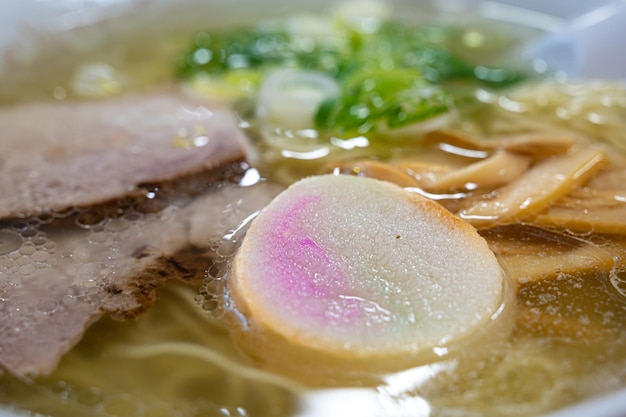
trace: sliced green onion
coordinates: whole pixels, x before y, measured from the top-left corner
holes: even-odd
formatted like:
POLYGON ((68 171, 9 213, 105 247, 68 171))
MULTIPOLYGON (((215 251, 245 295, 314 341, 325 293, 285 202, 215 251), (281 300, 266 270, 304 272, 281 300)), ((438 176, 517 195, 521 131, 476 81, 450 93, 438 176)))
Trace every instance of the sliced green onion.
POLYGON ((314 116, 321 103, 328 99, 338 97, 340 89, 336 81, 332 78, 322 73, 295 69, 280 69, 272 72, 266 77, 261 87, 257 102, 256 114, 257 118, 267 124, 289 129, 305 129, 314 127, 314 116))
POLYGON ((310 26, 293 29, 298 20, 286 19, 281 23, 242 29, 216 34, 200 33, 178 67, 178 76, 188 78, 208 73, 212 80, 227 79, 230 73, 245 71, 258 74, 260 79, 272 76, 279 67, 316 74, 339 85, 338 92, 329 94, 325 87, 318 86, 326 92, 313 98, 306 95, 305 88, 296 93, 295 84, 285 89, 286 83, 270 82, 278 88, 261 88, 258 98, 257 115, 266 121, 270 119, 290 124, 289 120, 296 120, 293 125, 302 128, 306 121, 314 119, 314 126, 331 134, 367 133, 400 128, 450 112, 456 106, 464 106, 475 99, 470 95, 464 94, 458 97, 455 92, 463 91, 460 85, 499 87, 509 85, 524 78, 525 74, 505 69, 472 64, 460 58, 445 47, 454 41, 454 30, 444 26, 412 26, 396 21, 379 20, 374 30, 359 30, 345 21, 310 17, 299 21, 309 22, 310 26), (267 110, 272 116, 268 118, 263 113, 267 110))

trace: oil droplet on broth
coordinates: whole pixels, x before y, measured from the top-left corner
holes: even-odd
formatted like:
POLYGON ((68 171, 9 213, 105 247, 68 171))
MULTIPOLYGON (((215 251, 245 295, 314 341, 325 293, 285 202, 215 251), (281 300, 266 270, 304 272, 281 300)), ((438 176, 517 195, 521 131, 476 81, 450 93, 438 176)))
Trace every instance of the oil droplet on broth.
POLYGON ((23 243, 23 238, 18 234, 12 232, 6 231, 0 231, 0 255, 4 255, 16 251, 20 249, 23 243))

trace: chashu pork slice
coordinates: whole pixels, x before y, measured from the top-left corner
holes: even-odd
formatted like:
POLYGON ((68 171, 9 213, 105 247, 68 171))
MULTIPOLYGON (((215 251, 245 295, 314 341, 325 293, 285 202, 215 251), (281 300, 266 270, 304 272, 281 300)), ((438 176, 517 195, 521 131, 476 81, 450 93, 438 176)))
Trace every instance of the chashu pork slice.
POLYGON ((156 185, 216 169, 230 162, 244 160, 248 154, 244 135, 237 127, 235 117, 215 103, 210 104, 169 90, 143 93, 106 100, 81 102, 52 102, 28 104, 0 109, 0 218, 29 216, 110 202, 123 197, 145 194, 144 185, 156 185))
POLYGON ((276 186, 262 182, 251 186, 226 185, 216 191, 209 191, 192 200, 172 203, 157 213, 142 214, 130 209, 120 216, 103 220, 89 229, 78 226, 74 216, 36 227, 21 220, 0 224, 0 273, 0 368, 17 375, 39 375, 51 372, 65 353, 80 340, 87 327, 105 313, 117 318, 132 318, 150 306, 155 299, 155 289, 169 279, 178 279, 184 282, 199 285, 211 263, 216 243, 225 235, 237 229, 242 222, 269 202, 281 189, 276 186))

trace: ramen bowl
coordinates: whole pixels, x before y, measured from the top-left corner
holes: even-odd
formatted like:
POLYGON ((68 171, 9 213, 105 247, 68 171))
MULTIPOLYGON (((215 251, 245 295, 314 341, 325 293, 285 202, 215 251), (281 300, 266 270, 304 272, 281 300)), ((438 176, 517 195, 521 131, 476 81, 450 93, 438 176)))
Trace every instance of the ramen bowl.
MULTIPOLYGON (((0 380, 0 417, 23 415, 22 409, 50 415, 187 415, 230 415, 341 416, 520 415, 617 417, 625 414, 624 373, 592 375, 582 395, 563 382, 569 369, 557 364, 558 351, 551 352, 550 342, 515 349, 505 367, 494 366, 507 352, 472 340, 470 352, 456 358, 442 348, 430 363, 411 363, 384 376, 373 389, 367 378, 347 383, 339 375, 311 383, 301 370, 294 371, 282 356, 263 361, 256 346, 233 345, 226 323, 240 325, 241 311, 226 319, 213 311, 205 295, 212 290, 204 283, 199 297, 197 289, 170 285, 159 296, 154 308, 131 324, 122 324, 105 319, 93 325, 75 351, 66 354, 57 370, 41 379, 19 378, 0 380), (524 411, 524 396, 537 395, 533 383, 557 389, 556 406, 540 406, 524 411), (428 381, 439 383, 436 407, 430 403, 428 381), (173 396, 189 402, 191 408, 168 402, 173 396), (500 392, 498 382, 503 374, 511 383, 500 392), (467 374, 450 376, 450 369, 468 369, 467 374), (603 389, 600 379, 615 379, 603 389), (481 401, 497 404, 491 408, 480 405, 481 401), (147 387, 141 395, 137 389, 143 384, 147 387), (109 345, 111 337, 120 341, 109 345), (509 394, 519 388, 519 396, 509 394), (280 364, 275 369, 266 363, 280 364), (596 379, 600 388, 592 388, 596 379)), ((279 0, 147 1, 136 0, 72 1, 8 1, 4 4, 0 24, 0 75, 3 80, 0 99, 4 107, 35 101, 107 100, 126 88, 139 90, 162 84, 170 84, 180 51, 186 51, 194 34, 204 31, 221 31, 280 16, 312 16, 342 7, 331 1, 312 2, 279 0)), ((344 17, 354 13, 357 24, 367 26, 368 13, 391 12, 415 24, 450 25, 458 29, 458 40, 480 46, 473 51, 492 65, 506 64, 563 82, 584 80, 623 81, 626 67, 623 55, 612 48, 623 38, 626 9, 622 1, 583 2, 531 1, 396 1, 387 2, 388 10, 373 2, 353 3, 340 12, 344 17)), ((241 230, 234 225, 216 244, 226 265, 234 249, 227 244, 241 230)), ((257 209, 245 210, 230 200, 222 210, 239 221, 250 221, 257 209)), ((538 308, 563 290, 549 287, 532 307, 538 308)), ((309 363, 309 352, 294 354, 307 372, 314 372, 319 365, 309 363)), ((206 261, 207 278, 228 276, 206 261)), ((244 187, 254 185, 254 170, 243 176, 244 187)), ((560 338, 581 338, 575 325, 560 338)), ((297 172, 290 168, 275 174, 272 180, 280 182, 283 174, 297 172)), ((345 147, 359 147, 359 140, 338 142, 345 147)), ((572 282, 574 299, 584 293, 572 282)), ((498 96, 483 92, 483 104, 498 96)), ((309 169, 308 159, 303 158, 295 165, 309 169)), ((588 314, 572 315, 584 325, 588 314)), ((623 311, 623 299, 614 302, 623 311)), ((251 340, 267 341, 257 334, 251 340)), ((174 209, 190 202, 171 204, 174 209)), ((580 369, 576 379, 586 379, 580 369)), ((298 25, 317 21, 303 19, 298 25)), ((573 240, 586 238, 580 232, 573 240)), ((44 237, 46 228, 36 230, 44 237)), ((89 235, 95 239, 100 228, 89 235)))

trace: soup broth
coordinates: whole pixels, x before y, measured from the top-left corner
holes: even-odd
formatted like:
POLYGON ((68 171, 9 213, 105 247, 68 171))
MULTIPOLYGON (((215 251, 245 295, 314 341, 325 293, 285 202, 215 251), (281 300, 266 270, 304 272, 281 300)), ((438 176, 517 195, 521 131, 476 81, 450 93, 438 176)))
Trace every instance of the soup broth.
MULTIPOLYGON (((438 360, 369 379, 346 382, 312 380, 306 374, 284 375, 261 366, 232 341, 227 316, 233 314, 226 281, 230 261, 245 234, 247 222, 234 200, 222 213, 242 222, 212 244, 216 255, 206 261, 206 279, 200 289, 171 282, 159 290, 155 306, 134 321, 120 322, 105 317, 89 328, 81 342, 65 356, 53 374, 40 377, 0 375, 0 404, 10 410, 49 416, 342 416, 346 415, 485 416, 528 416, 546 413, 626 386, 626 234, 622 232, 583 230, 536 221, 534 215, 477 227, 517 286, 513 328, 501 338, 487 338, 453 354, 442 353, 438 360)), ((471 91, 477 99, 453 117, 426 122, 417 131, 385 132, 377 142, 366 134, 340 137, 304 129, 268 129, 250 115, 250 103, 245 101, 233 105, 245 121, 242 125, 258 149, 258 159, 249 172, 285 186, 305 176, 331 172, 381 177, 393 182, 405 174, 408 161, 459 169, 495 153, 494 146, 486 151, 448 136, 437 141, 427 135, 440 127, 487 141, 531 133, 568 135, 574 138, 573 148, 599 145, 606 153, 612 183, 591 178, 573 189, 585 196, 605 192, 617 206, 626 202, 624 141, 626 94, 623 87, 601 84, 574 84, 549 78, 501 90, 450 83, 452 89, 471 91), (381 163, 379 172, 370 165, 357 165, 363 161, 381 163)), ((83 28, 97 46, 85 54, 61 39, 47 41, 69 54, 61 61, 44 51, 26 66, 23 74, 9 75, 25 82, 4 85, 0 102, 7 106, 21 101, 101 99, 162 84, 176 85, 172 69, 202 22, 196 17, 185 31, 170 27, 157 35, 149 24, 106 39, 98 39, 102 27, 83 28), (96 84, 80 84, 82 71, 96 77, 96 84), (49 72, 41 77, 39 67, 50 62, 49 72), (131 37, 133 42, 119 47, 119 43, 131 37)), ((460 55, 494 65, 508 59, 507 52, 517 48, 536 31, 518 26, 506 32, 494 21, 481 33, 473 21, 454 28, 454 42, 460 55), (462 47, 458 39, 477 39, 493 30, 499 37, 480 48, 462 47)), ((435 191, 401 183, 407 190, 428 196, 458 214, 471 202, 494 194, 496 186, 435 191)), ((0 257, 16 251, 36 237, 21 234, 15 250, 5 249, 24 221, 0 223, 0 257)), ((36 236, 44 237, 53 220, 41 219, 25 224, 36 236)), ((0 275, 18 272, 21 253, 0 265, 0 275)), ((105 219, 88 233, 96 234, 117 219, 105 219)), ((185 202, 166 200, 163 207, 175 211, 185 202)), ((241 187, 227 181, 219 187, 241 187)), ((535 162, 557 157, 540 155, 535 162)), ((582 210, 579 199, 570 206, 582 210)), ((153 213, 136 213, 135 219, 153 213)), ((198 11, 191 9, 184 13, 191 16, 198 11)))

